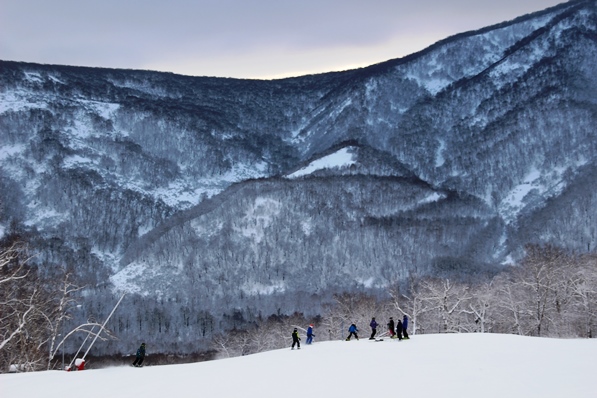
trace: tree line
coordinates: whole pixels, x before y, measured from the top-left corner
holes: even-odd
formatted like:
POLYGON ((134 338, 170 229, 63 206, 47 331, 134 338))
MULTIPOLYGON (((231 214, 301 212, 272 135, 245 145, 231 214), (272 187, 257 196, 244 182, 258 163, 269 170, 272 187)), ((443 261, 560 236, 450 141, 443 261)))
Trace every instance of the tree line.
POLYGON ((76 299, 82 287, 75 284, 73 275, 65 271, 59 279, 44 277, 30 261, 32 257, 26 244, 12 236, 2 238, 0 244, 0 373, 11 371, 30 371, 52 369, 58 366, 58 354, 64 351, 64 343, 76 333, 105 340, 113 335, 92 319, 73 326, 69 322, 72 318, 72 312, 78 307, 76 299), (105 331, 102 335, 97 332, 101 330, 105 331))
MULTIPOLYGON (((111 330, 101 334, 102 344, 94 350, 96 354, 115 352, 124 353, 141 339, 147 339, 154 354, 216 352, 223 357, 243 355, 286 347, 291 343, 290 333, 294 327, 305 329, 310 323, 315 325, 316 341, 345 339, 349 324, 354 323, 359 327, 361 337, 368 337, 370 318, 376 317, 382 332, 389 317, 410 317, 410 335, 437 333, 505 333, 532 336, 570 338, 594 338, 597 326, 597 253, 575 254, 553 246, 526 245, 526 256, 518 263, 491 275, 471 275, 460 272, 458 267, 449 262, 432 274, 418 275, 413 269, 406 278, 396 280, 385 289, 354 290, 327 296, 302 297, 296 292, 287 297, 278 292, 278 300, 269 299, 235 311, 230 308, 222 314, 203 310, 201 301, 187 302, 181 298, 167 299, 152 297, 153 305, 139 295, 130 295, 127 302, 108 325, 111 330), (276 307, 293 308, 291 301, 306 310, 291 313, 276 307)), ((108 290, 104 295, 105 300, 96 301, 97 291, 87 300, 71 274, 64 272, 61 278, 46 279, 29 263, 30 255, 25 246, 17 240, 9 241, 5 237, 0 255, 0 309, 2 319, 0 326, 0 373, 11 370, 30 371, 56 368, 60 366, 59 355, 66 347, 69 357, 84 338, 95 337, 100 325, 93 317, 103 318, 111 309, 108 290)))
POLYGON ((290 335, 293 328, 315 323, 316 341, 336 340, 346 338, 350 324, 355 323, 361 332, 360 337, 368 337, 371 318, 375 316, 383 332, 385 323, 391 316, 400 318, 406 314, 410 319, 409 334, 454 333, 501 333, 540 337, 577 338, 594 338, 597 330, 597 253, 579 255, 573 254, 553 246, 526 245, 526 255, 520 263, 509 267, 490 278, 471 280, 433 276, 419 277, 412 272, 406 280, 395 283, 382 297, 361 292, 355 294, 347 293, 335 295, 334 302, 326 306, 321 316, 309 317, 299 313, 288 316, 271 316, 256 323, 250 328, 223 333, 213 339, 213 348, 219 351, 220 356, 235 356, 288 347, 292 341, 290 335))

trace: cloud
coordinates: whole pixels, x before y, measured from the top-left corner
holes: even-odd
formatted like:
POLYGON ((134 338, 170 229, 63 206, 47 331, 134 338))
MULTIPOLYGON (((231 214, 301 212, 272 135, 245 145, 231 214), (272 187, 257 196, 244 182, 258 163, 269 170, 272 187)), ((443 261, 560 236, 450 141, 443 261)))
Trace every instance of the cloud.
POLYGON ((268 77, 346 69, 354 65, 365 65, 407 55, 450 35, 496 23, 555 4, 553 0, 514 1, 456 0, 448 2, 437 0, 373 0, 366 2, 359 0, 255 0, 172 0, 168 2, 152 0, 104 0, 100 2, 79 0, 0 0, 0 58, 22 61, 108 67, 155 69, 187 74, 244 77, 268 77))

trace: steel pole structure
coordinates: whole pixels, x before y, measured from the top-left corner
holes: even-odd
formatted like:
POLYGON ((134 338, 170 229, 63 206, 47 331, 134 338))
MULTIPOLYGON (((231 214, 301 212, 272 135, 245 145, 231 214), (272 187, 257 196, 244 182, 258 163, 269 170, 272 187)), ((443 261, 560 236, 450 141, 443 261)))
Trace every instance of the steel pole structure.
POLYGON ((103 331, 105 326, 117 308, 124 297, 126 293, 124 293, 112 311, 102 325, 100 329, 96 335, 94 339, 83 356, 82 359, 84 360, 89 351, 99 336, 102 331, 103 331))

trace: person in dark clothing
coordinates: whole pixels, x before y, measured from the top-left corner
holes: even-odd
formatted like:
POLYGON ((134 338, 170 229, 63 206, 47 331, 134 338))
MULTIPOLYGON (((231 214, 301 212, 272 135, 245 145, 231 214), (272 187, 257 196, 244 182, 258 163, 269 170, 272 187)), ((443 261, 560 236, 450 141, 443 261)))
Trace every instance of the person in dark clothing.
POLYGON ((297 328, 294 328, 292 335, 293 342, 292 343, 291 349, 294 350, 295 345, 297 345, 297 349, 300 349, 300 339, 299 337, 297 328))
POLYGON ((376 331, 378 325, 375 319, 375 317, 373 317, 370 323, 370 328, 371 326, 372 331, 371 335, 369 339, 372 340, 374 340, 375 339, 376 331))
POLYGON ((394 333, 395 326, 394 328, 395 324, 394 321, 392 317, 390 317, 390 320, 388 324, 387 323, 389 334, 390 334, 390 338, 395 338, 395 331, 394 333))
POLYGON ((354 336, 357 340, 359 339, 357 334, 358 330, 355 324, 353 322, 349 328, 349 335, 346 339, 346 341, 350 341, 351 338, 354 334, 354 336))
POLYGON ((307 335, 306 344, 311 344, 313 339, 315 336, 313 333, 313 324, 310 324, 308 328, 307 329, 307 335))
POLYGON ((400 319, 398 319, 396 325, 396 335, 399 340, 402 340, 403 329, 403 325, 400 319))
POLYGON ((404 339, 409 339, 409 337, 407 331, 408 323, 408 319, 407 315, 404 315, 403 318, 402 324, 402 328, 404 339))
POLYGON ((141 367, 145 357, 146 353, 146 347, 145 343, 142 343, 136 353, 136 358, 132 365, 136 367, 141 367))

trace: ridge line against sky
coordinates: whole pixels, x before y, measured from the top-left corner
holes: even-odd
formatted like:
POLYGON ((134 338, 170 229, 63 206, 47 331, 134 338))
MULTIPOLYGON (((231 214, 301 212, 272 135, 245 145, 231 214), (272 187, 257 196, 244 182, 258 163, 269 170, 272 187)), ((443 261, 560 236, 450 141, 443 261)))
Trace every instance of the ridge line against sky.
POLYGON ((173 0, 169 2, 153 0, 105 0, 101 2, 84 0, 0 0, 0 59, 35 63, 163 71, 186 75, 270 79, 359 68, 412 54, 452 35, 482 28, 563 3, 559 0, 504 0, 500 2, 489 0, 420 0, 416 2, 405 0, 300 0, 258 0, 251 2, 239 0, 173 0))

